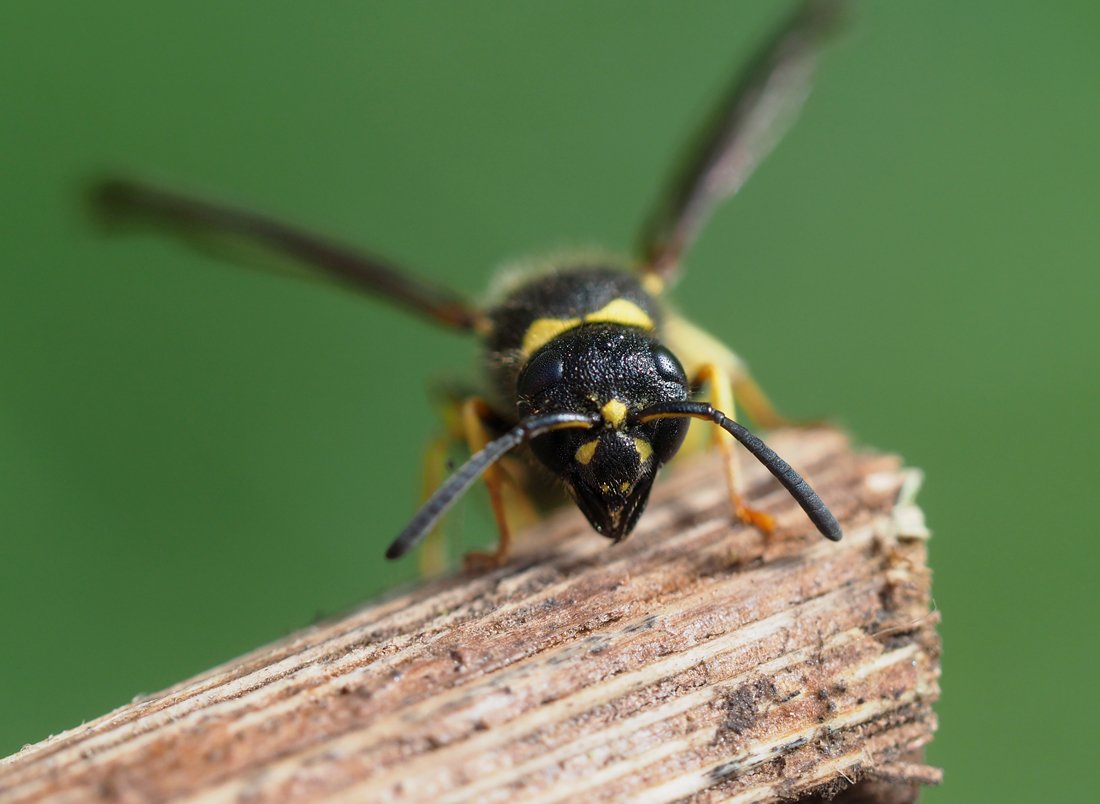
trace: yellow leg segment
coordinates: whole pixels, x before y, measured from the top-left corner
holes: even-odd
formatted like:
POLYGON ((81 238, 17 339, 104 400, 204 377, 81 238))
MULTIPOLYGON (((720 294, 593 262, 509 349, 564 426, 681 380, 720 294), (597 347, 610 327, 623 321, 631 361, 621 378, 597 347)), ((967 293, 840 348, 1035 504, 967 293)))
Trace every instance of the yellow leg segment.
MULTIPOLYGON (((508 523, 502 487, 507 477, 499 465, 494 464, 485 471, 483 478, 488 490, 493 513, 498 527, 499 539, 496 550, 492 552, 470 552, 465 557, 465 565, 467 569, 485 570, 499 567, 508 559, 512 541, 511 533, 508 523)), ((486 401, 473 396, 462 405, 462 422, 468 446, 471 454, 478 452, 488 444, 492 437, 485 423, 492 413, 486 401)))
MULTIPOLYGON (((471 397, 462 402, 455 400, 447 404, 443 412, 445 432, 429 443, 424 456, 422 479, 422 500, 427 500, 444 481, 449 469, 449 458, 456 442, 464 442, 470 454, 478 451, 493 439, 486 421, 493 416, 489 407, 481 398, 471 397)), ((511 543, 509 521, 521 528, 539 519, 534 505, 523 491, 524 468, 519 461, 506 457, 487 470, 484 476, 500 538, 497 549, 490 553, 472 553, 466 556, 466 567, 482 569, 499 566, 507 559, 511 543)), ((449 565, 444 527, 441 523, 431 530, 418 554, 419 571, 423 577, 439 576, 449 565)))
POLYGON ((668 345, 681 361, 689 377, 698 377, 709 365, 722 370, 740 405, 755 425, 764 429, 771 429, 787 426, 814 426, 821 421, 796 421, 788 419, 778 412, 771 401, 752 377, 745 362, 721 342, 695 325, 676 315, 671 315, 665 326, 665 337, 668 345))
POLYGON ((746 370, 742 369, 734 378, 732 382, 733 390, 742 407, 749 416, 754 424, 763 429, 775 429, 783 427, 799 427, 804 428, 820 426, 827 423, 824 419, 791 419, 779 413, 769 398, 746 370))
POLYGON ((778 412, 771 401, 752 377, 744 371, 731 382, 732 389, 745 411, 756 425, 764 429, 773 429, 786 426, 796 426, 797 423, 787 418, 778 412))
MULTIPOLYGON (((453 441, 452 434, 443 434, 432 440, 425 451, 422 478, 422 501, 426 501, 442 483, 446 473, 450 445, 453 441)), ((426 538, 423 546, 417 553, 418 568, 422 577, 433 577, 442 574, 447 566, 447 554, 442 525, 436 525, 426 538)))
MULTIPOLYGON (((714 428, 714 443, 719 450, 723 460, 729 496, 735 515, 743 522, 753 526, 766 536, 774 530, 775 524, 773 517, 764 512, 753 509, 744 504, 738 470, 737 456, 734 443, 728 434, 718 428, 714 428)), ((710 403, 729 418, 736 420, 732 380, 729 373, 716 364, 709 363, 701 366, 693 380, 696 385, 706 384, 710 403)))

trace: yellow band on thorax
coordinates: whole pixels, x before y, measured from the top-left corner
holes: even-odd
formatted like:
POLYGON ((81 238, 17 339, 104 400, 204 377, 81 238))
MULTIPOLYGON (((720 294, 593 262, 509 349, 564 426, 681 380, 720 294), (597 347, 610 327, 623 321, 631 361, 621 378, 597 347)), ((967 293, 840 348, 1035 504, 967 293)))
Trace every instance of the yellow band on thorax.
POLYGON ((521 347, 523 357, 528 357, 551 340, 561 334, 584 323, 612 323, 649 330, 654 330, 654 324, 649 315, 636 304, 624 299, 619 298, 613 300, 602 308, 582 317, 568 318, 539 318, 531 323, 524 335, 521 347))

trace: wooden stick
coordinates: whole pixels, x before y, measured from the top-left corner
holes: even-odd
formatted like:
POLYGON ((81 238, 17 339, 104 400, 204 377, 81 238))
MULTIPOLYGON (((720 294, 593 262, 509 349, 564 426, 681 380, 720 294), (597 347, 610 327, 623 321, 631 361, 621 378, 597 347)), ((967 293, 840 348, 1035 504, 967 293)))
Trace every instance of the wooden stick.
POLYGON ((845 526, 841 543, 823 541, 790 498, 758 467, 745 461, 750 501, 776 515, 779 531, 769 540, 730 520, 721 469, 713 455, 667 470, 634 537, 615 548, 589 530, 576 510, 563 511, 539 526, 507 568, 487 574, 454 576, 406 589, 32 746, 0 762, 0 801, 144 801, 173 798, 209 801, 343 800, 356 801, 549 801, 580 798, 766 801, 846 791, 877 802, 912 800, 918 785, 939 781, 939 772, 920 763, 920 750, 935 730, 939 645, 926 565, 926 531, 913 499, 919 475, 893 458, 852 452, 839 432, 824 429, 773 433, 773 446, 808 477, 845 526))

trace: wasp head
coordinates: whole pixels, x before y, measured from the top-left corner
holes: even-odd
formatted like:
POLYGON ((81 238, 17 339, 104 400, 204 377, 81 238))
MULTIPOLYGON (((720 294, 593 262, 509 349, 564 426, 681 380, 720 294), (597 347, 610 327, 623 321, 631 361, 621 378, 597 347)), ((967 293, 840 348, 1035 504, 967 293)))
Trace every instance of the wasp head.
POLYGON ((557 336, 533 355, 518 379, 519 412, 522 417, 560 412, 594 413, 601 422, 597 428, 560 430, 537 437, 530 443, 536 458, 564 481, 571 495, 596 531, 619 542, 630 534, 646 504, 658 468, 674 456, 686 435, 688 421, 681 419, 662 419, 642 424, 632 421, 632 414, 654 404, 686 400, 689 390, 684 370, 674 355, 649 334, 637 328, 602 323, 582 325, 557 336))

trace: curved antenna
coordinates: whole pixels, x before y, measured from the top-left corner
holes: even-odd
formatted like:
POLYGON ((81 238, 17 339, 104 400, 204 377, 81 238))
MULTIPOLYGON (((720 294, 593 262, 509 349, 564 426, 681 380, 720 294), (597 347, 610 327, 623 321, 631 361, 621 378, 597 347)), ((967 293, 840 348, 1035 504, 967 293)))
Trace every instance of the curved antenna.
POLYGON ((837 520, 817 494, 797 472, 760 439, 745 428, 708 404, 697 402, 673 402, 653 405, 635 414, 631 421, 639 424, 663 418, 688 417, 708 420, 721 427, 734 437, 768 469, 789 492, 823 536, 833 541, 839 541, 842 537, 842 530, 837 520))
POLYGON ((473 456, 437 489, 388 548, 385 555, 387 559, 399 558, 421 541, 444 514, 486 469, 515 447, 538 436, 554 430, 570 428, 591 428, 600 421, 594 414, 566 413, 550 414, 528 418, 504 435, 491 442, 473 456))
POLYGON ((259 245, 275 253, 287 255, 361 291, 392 300, 441 324, 458 330, 475 331, 483 326, 483 314, 456 294, 414 278, 398 268, 372 256, 329 241, 320 236, 291 226, 257 213, 203 200, 138 182, 112 178, 97 184, 91 189, 91 201, 96 211, 107 216, 108 222, 134 219, 152 222, 193 235, 220 235, 259 245))

